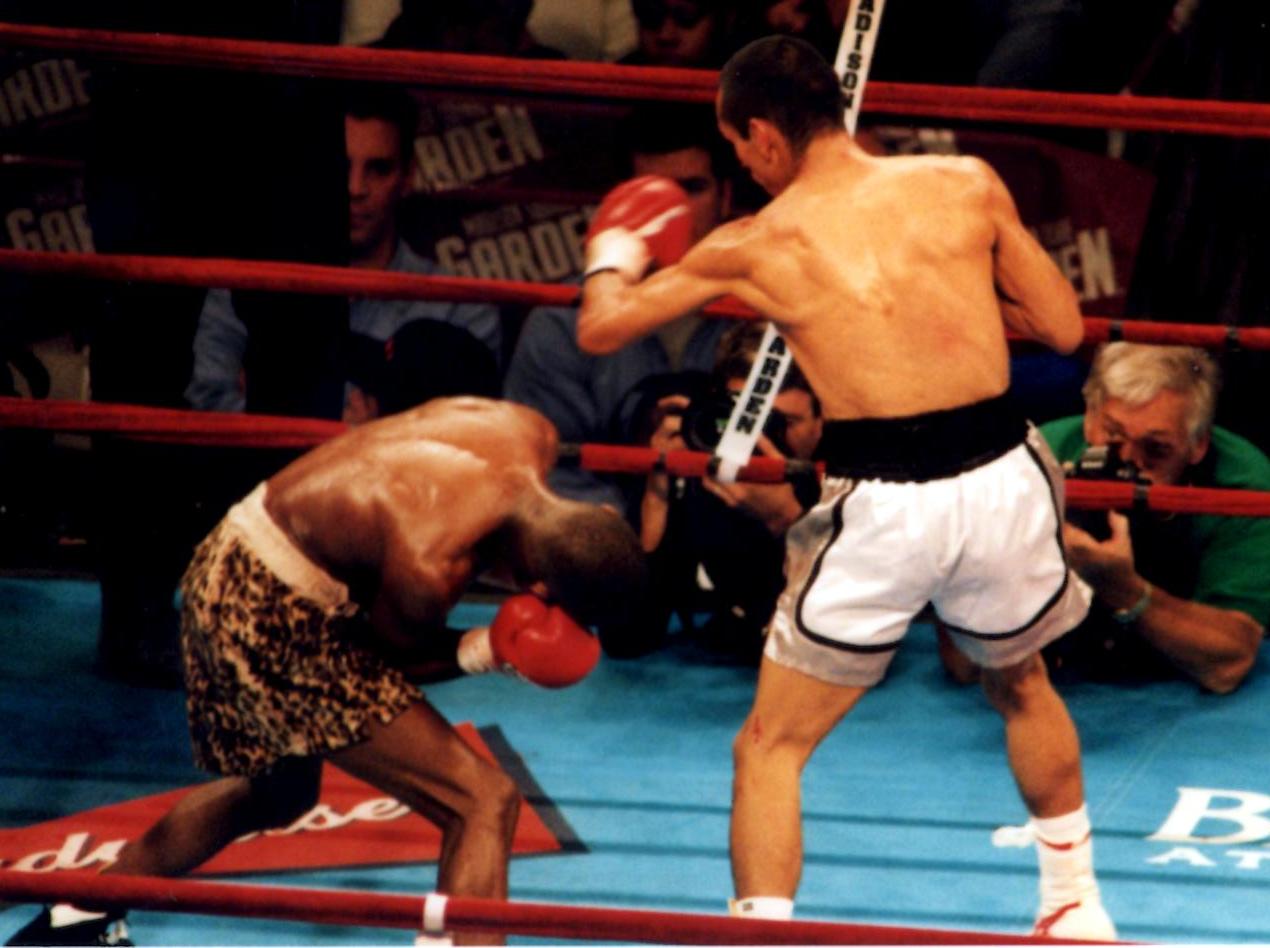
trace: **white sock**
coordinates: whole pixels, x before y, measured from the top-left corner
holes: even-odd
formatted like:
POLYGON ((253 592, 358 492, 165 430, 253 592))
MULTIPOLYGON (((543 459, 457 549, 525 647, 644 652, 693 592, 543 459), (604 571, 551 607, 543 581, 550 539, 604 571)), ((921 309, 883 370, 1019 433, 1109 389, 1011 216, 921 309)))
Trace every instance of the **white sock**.
POLYGON ((1097 885, 1093 871, 1093 853, 1091 829, 1086 806, 1082 805, 1078 810, 1061 816, 1049 818, 1033 818, 1040 874, 1041 911, 1050 911, 1063 905, 1097 895, 1097 885))
POLYGON ((57 928, 105 918, 107 913, 101 912, 92 912, 80 909, 68 903, 58 903, 50 907, 50 927, 57 928))
POLYGON ((792 918, 793 910, 793 899, 778 897, 757 896, 741 899, 730 899, 728 903, 730 916, 783 920, 788 920, 792 918))

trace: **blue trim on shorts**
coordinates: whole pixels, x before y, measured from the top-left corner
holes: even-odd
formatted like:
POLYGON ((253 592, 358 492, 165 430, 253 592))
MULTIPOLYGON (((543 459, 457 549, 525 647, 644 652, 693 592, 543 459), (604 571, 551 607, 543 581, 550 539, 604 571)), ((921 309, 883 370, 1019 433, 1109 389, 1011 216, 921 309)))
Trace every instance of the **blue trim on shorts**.
POLYGON ((1031 443, 1026 440, 1022 444, 1041 472, 1050 494, 1051 502, 1056 518, 1056 540, 1064 567, 1063 579, 1058 589, 1034 615, 1023 625, 1014 629, 996 633, 978 632, 943 623, 949 631, 979 640, 993 641, 1002 640, 1024 634, 1042 620, 1046 615, 1064 596, 1070 581, 1070 570, 1067 566, 1066 552, 1062 537, 1063 517, 1056 493, 1054 484, 1044 463, 1031 443))
POLYGON ((816 580, 821 569, 823 560, 842 532, 844 524, 843 507, 857 486, 858 480, 835 502, 832 516, 833 524, 830 536, 816 560, 799 595, 794 613, 795 626, 802 635, 820 645, 842 651, 860 653, 876 653, 897 650, 903 639, 890 643, 868 645, 859 645, 837 641, 811 631, 802 620, 802 613, 805 599, 816 580))

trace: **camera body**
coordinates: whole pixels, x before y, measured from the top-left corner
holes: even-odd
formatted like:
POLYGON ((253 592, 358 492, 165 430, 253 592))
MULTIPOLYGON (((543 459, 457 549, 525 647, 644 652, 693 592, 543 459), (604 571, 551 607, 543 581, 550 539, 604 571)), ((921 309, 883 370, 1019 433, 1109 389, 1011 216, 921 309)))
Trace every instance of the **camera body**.
MULTIPOLYGON (((685 443, 691 450, 713 452, 720 442, 735 404, 737 394, 719 386, 712 386, 705 391, 694 396, 682 413, 681 430, 685 443)), ((786 418, 774 409, 769 414, 763 428, 763 432, 782 454, 789 454, 786 438, 786 418)))
MULTIPOLYGON (((1147 483, 1138 468, 1132 461, 1121 459, 1115 449, 1108 445, 1091 445, 1086 447, 1078 459, 1063 464, 1064 473, 1070 478, 1074 479, 1131 483, 1147 483)), ((1105 510, 1068 510, 1067 520, 1100 541, 1108 539, 1110 531, 1105 510)))
POLYGON ((1076 479, 1114 481, 1133 483, 1145 482, 1138 467, 1131 461, 1121 459, 1116 451, 1109 445, 1091 445, 1086 447, 1079 458, 1063 465, 1066 476, 1076 479))

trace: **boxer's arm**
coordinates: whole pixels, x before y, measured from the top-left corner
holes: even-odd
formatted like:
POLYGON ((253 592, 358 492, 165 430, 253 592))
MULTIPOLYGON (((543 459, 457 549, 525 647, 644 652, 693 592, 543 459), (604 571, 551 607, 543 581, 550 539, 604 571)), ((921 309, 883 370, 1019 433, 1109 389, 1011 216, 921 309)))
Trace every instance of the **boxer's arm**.
POLYGON ((396 664, 399 669, 410 682, 421 685, 440 682, 463 676, 467 673, 461 668, 458 659, 458 648, 463 636, 471 630, 451 628, 447 626, 430 635, 428 654, 413 654, 396 664))
POLYGON ((716 230, 692 247, 691 211, 686 193, 670 179, 647 175, 620 184, 602 199, 587 233, 585 279, 577 328, 578 347, 589 353, 603 354, 615 351, 626 344, 728 292, 728 288, 711 265, 718 255, 710 251, 726 227, 716 230), (651 266, 654 275, 645 279, 651 266))
POLYGON ((435 506, 417 507, 409 503, 409 493, 400 494, 382 516, 377 569, 371 598, 364 600, 370 644, 389 662, 415 681, 440 680, 461 674, 455 652, 458 632, 445 626, 450 608, 471 575, 473 548, 502 522, 500 495, 495 478, 476 479, 466 467, 458 468, 470 482, 458 496, 441 492, 450 498, 435 506))
POLYGON ((1083 339, 1083 324, 1075 290, 1041 245, 1024 227, 1012 198, 1002 181, 986 164, 979 163, 988 182, 987 206, 995 231, 993 254, 993 275, 1003 319, 1007 327, 1063 353, 1073 352, 1083 339))
POLYGON ((686 261, 659 271, 647 280, 637 284, 627 283, 620 274, 605 271, 589 278, 584 286, 577 330, 579 348, 593 354, 607 354, 727 293, 724 287, 688 267, 686 261))
POLYGON ((438 596, 432 595, 426 586, 416 582, 404 594, 399 584, 401 579, 386 578, 367 610, 365 628, 369 640, 363 643, 375 650, 386 662, 399 670, 411 681, 418 684, 447 680, 463 674, 457 660, 457 645, 464 630, 450 628, 445 625, 445 612, 438 596))
POLYGON ((490 626, 470 630, 459 640, 457 652, 459 666, 468 674, 480 674, 491 671, 510 673, 543 687, 560 688, 575 684, 587 676, 599 660, 601 648, 596 637, 577 623, 560 606, 550 605, 533 594, 518 594, 505 599, 490 626))
POLYGON ((597 354, 609 353, 667 323, 723 296, 734 295, 754 305, 750 299, 754 294, 749 284, 749 219, 722 225, 693 246, 677 264, 666 266, 640 282, 631 282, 615 271, 598 272, 585 281, 577 328, 578 345, 585 351, 597 354))

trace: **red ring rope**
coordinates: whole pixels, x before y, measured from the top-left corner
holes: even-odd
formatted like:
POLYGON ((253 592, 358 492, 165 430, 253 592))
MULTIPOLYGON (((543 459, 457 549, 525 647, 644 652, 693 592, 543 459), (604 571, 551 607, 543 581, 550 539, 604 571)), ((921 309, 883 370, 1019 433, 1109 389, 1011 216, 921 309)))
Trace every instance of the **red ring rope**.
POLYGON ((577 305, 578 286, 426 275, 387 270, 372 270, 315 264, 211 258, 60 252, 0 249, 0 269, 46 276, 66 276, 122 282, 141 281, 176 285, 410 300, 442 300, 450 302, 509 303, 532 305, 577 305))
MULTIPOLYGON (((314 446, 347 430, 345 423, 327 420, 169 409, 63 400, 36 400, 0 396, 0 426, 83 433, 98 432, 172 443, 246 447, 305 448, 314 446)), ((1069 480, 1065 488, 1069 508, 1120 509, 1141 506, 1155 511, 1236 516, 1270 516, 1270 491, 1262 491, 1069 480)), ((675 476, 701 477, 712 472, 712 456, 695 451, 663 451, 637 446, 586 444, 562 447, 562 463, 574 462, 593 472, 644 474, 660 468, 675 476)), ((741 471, 740 480, 772 484, 806 468, 806 463, 755 457, 741 471)))
MULTIPOLYGON (((718 74, 709 70, 519 59, 404 50, 391 50, 63 28, 0 23, 0 45, 63 49, 146 63, 210 67, 275 74, 398 82, 430 86, 598 97, 713 102, 718 74)), ((975 120, 1225 135, 1270 138, 1270 104, 1251 103, 871 82, 862 103, 868 112, 975 120)))
MULTIPOLYGON (((74 253, 0 249, 0 269, 44 276, 53 275, 126 282, 141 281, 179 285, 376 298, 528 305, 577 306, 578 287, 571 285, 416 274, 297 263, 210 258, 74 253)), ((1217 348, 1233 344, 1249 350, 1270 349, 1270 328, 1157 322, 1093 316, 1085 318, 1085 343, 1090 344, 1116 337, 1135 342, 1181 344, 1217 348)), ((703 311, 714 317, 757 319, 759 314, 729 297, 709 304, 703 311)), ((1010 333, 1011 340, 1023 341, 1021 336, 1010 333)))
MULTIPOLYGON (((580 938, 678 944, 1054 944, 1056 940, 1031 936, 805 921, 777 921, 684 913, 505 901, 451 896, 445 898, 444 923, 446 928, 564 938, 580 938)), ((20 901, 72 901, 84 906, 268 918, 331 924, 421 930, 427 897, 366 892, 273 887, 79 872, 38 873, 0 870, 0 897, 20 901)))
POLYGON ((320 419, 184 410, 66 400, 40 400, 0 396, 0 425, 77 433, 103 432, 174 443, 267 448, 310 448, 342 433, 348 427, 342 422, 320 419))

